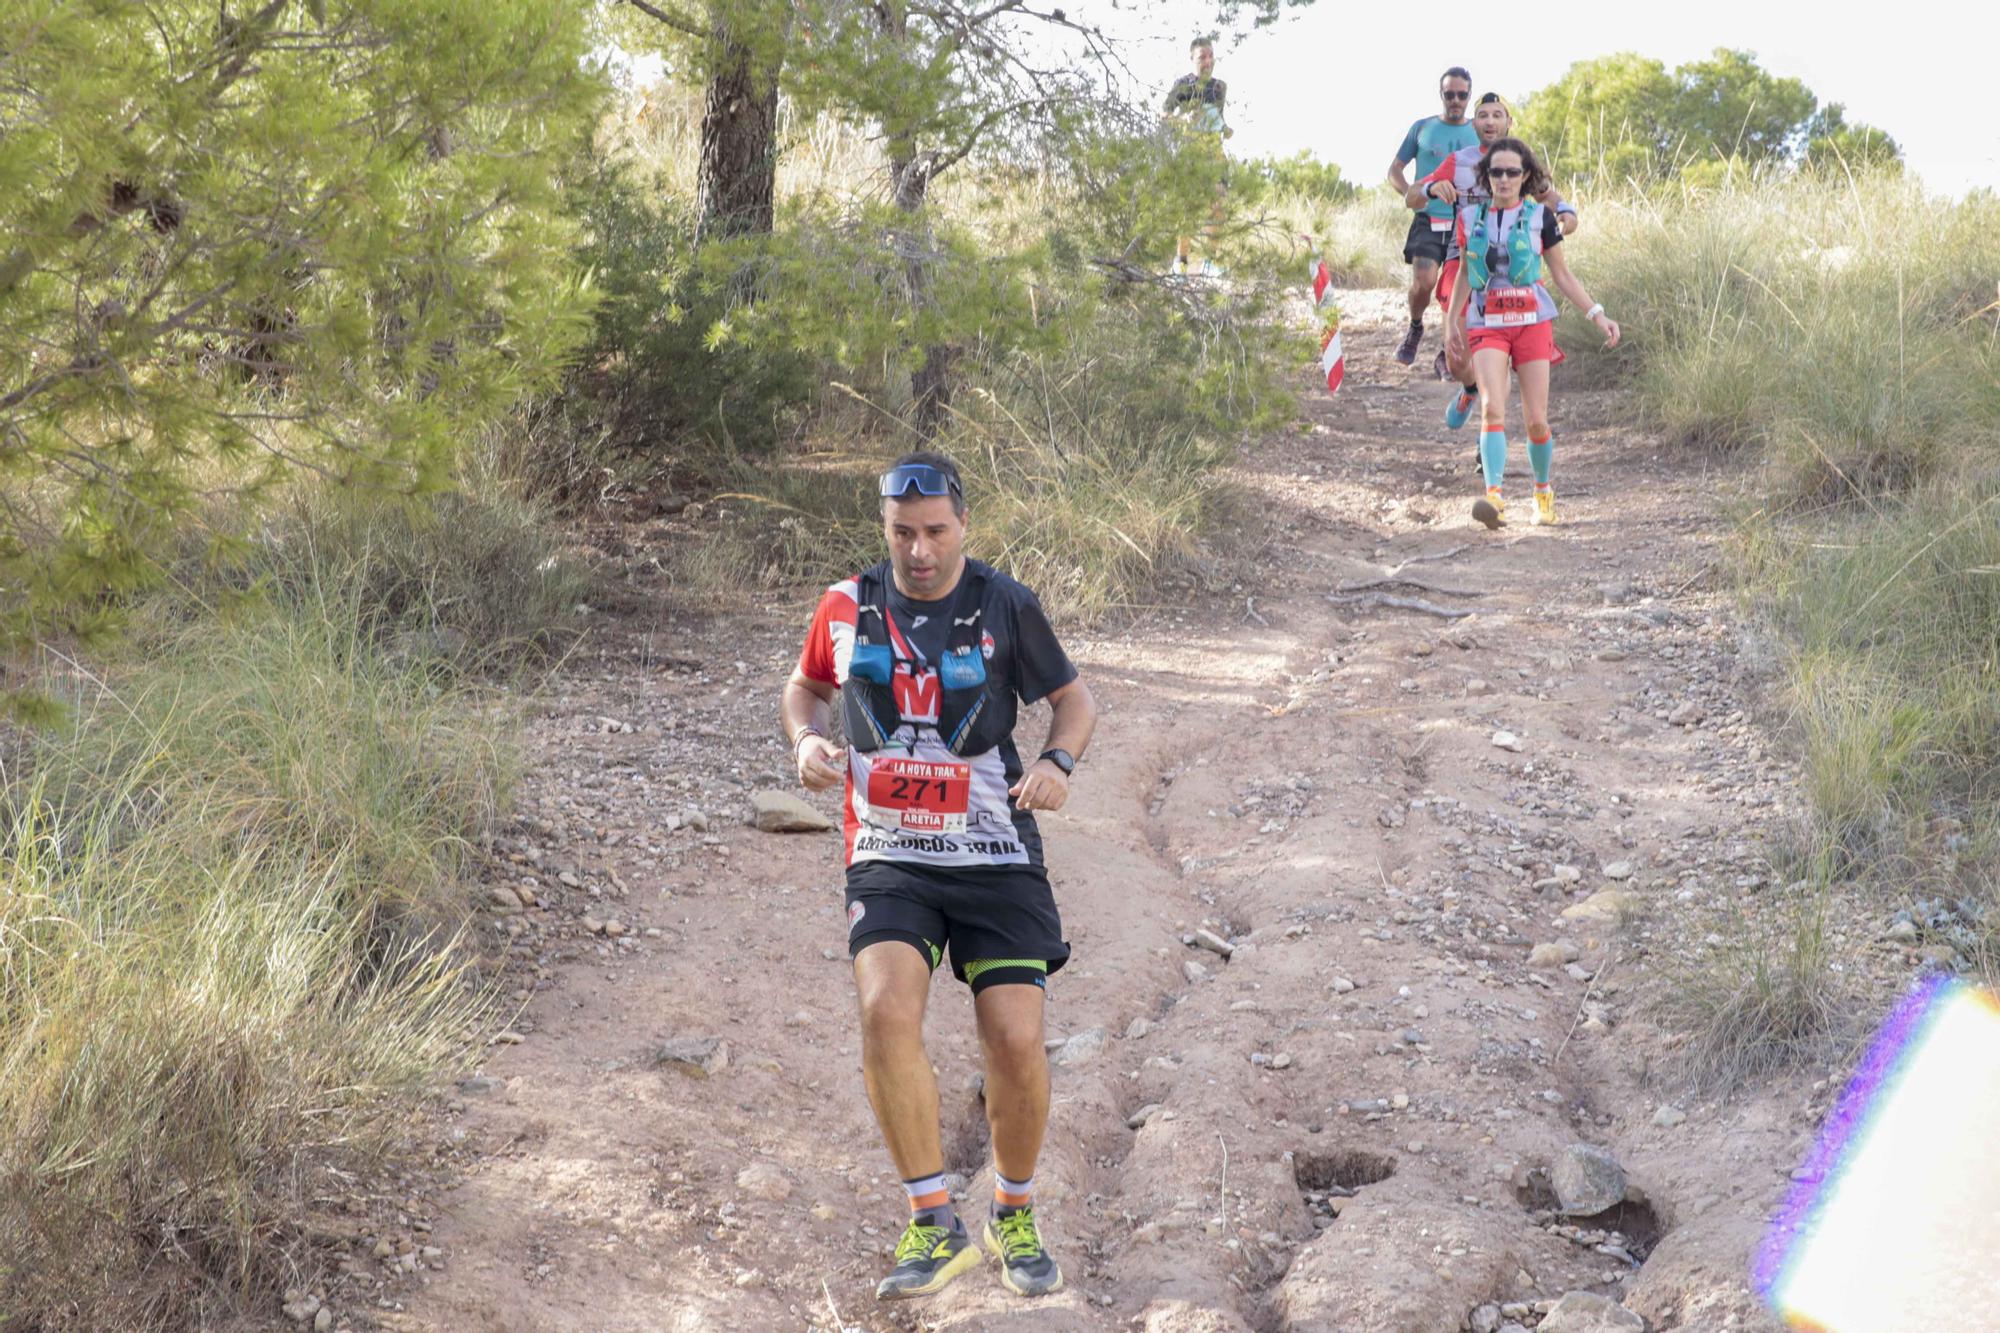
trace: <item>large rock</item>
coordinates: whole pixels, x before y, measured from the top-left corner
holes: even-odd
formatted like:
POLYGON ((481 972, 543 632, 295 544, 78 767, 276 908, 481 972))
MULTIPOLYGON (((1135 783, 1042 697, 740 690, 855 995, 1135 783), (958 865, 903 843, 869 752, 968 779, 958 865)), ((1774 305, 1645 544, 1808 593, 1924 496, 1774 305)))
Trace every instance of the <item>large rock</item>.
POLYGON ((1625 1199, 1627 1183, 1623 1169, 1608 1151, 1594 1145, 1576 1143, 1564 1149, 1550 1167, 1550 1181, 1562 1212, 1572 1216, 1591 1216, 1615 1207, 1625 1199))
POLYGON ((655 1063, 676 1068, 697 1078, 705 1078, 726 1068, 729 1059, 727 1043, 718 1037, 674 1038, 662 1044, 655 1053, 655 1063))
POLYGON ((1540 1333, 1645 1333, 1648 1324, 1640 1315, 1601 1295, 1572 1290, 1561 1298, 1539 1326, 1540 1333))
POLYGON ((737 1189, 750 1197, 774 1202, 786 1199, 792 1191, 791 1182, 781 1169, 768 1162, 757 1162, 745 1167, 736 1175, 737 1189))
POLYGON ((1564 910, 1560 915, 1564 920, 1588 922, 1617 922, 1638 910, 1641 902, 1639 895, 1625 890, 1607 889, 1598 892, 1564 910))
POLYGON ((1085 1064, 1103 1051, 1108 1039, 1108 1033, 1103 1028, 1093 1028, 1069 1037, 1054 1053, 1053 1062, 1064 1067, 1085 1064))
POLYGON ((822 832, 831 829, 832 823, 809 803, 789 793, 761 789, 752 794, 753 823, 760 831, 776 833, 801 832, 822 832))

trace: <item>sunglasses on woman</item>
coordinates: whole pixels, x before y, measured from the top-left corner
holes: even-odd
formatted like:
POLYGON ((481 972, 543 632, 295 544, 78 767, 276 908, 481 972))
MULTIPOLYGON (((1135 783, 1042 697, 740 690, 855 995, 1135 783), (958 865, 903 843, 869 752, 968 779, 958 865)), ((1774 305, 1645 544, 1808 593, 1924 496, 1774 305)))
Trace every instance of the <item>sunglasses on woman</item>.
POLYGON ((1515 167, 1489 167, 1487 173, 1489 177, 1502 178, 1513 178, 1525 176, 1525 168, 1515 167))

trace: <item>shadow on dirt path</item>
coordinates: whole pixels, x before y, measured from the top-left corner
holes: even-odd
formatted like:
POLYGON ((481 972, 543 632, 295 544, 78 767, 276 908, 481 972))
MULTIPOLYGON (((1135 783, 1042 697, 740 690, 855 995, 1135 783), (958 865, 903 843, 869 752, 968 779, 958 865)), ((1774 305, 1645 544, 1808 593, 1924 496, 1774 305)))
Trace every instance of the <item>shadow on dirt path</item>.
MULTIPOLYGON (((804 613, 705 618, 654 607, 599 634, 533 724, 534 769, 491 887, 524 887, 541 905, 494 919, 526 979, 522 1019, 453 1102, 468 1161, 428 1240, 437 1250, 374 1317, 408 1330, 816 1330, 879 1329, 1457 1331, 1488 1301, 1532 1328, 1552 1298, 1577 1287, 1623 1299, 1663 1329, 1769 1328, 1742 1286, 1748 1247, 1811 1125, 1794 1087, 1673 1120, 1646 1074, 1672 1040, 1635 1016, 1630 1001, 1675 937, 1679 907, 1756 893, 1772 880, 1763 844, 1790 784, 1743 710, 1731 617, 1703 576, 1722 531, 1704 480, 1618 425, 1608 399, 1558 389, 1560 527, 1487 530, 1471 520, 1473 435, 1442 428, 1443 386, 1395 365, 1396 295, 1350 293, 1348 385, 1235 468, 1246 517, 1222 556, 1129 627, 1066 636, 1105 710, 1070 809, 1044 826, 1075 961, 1050 986, 1051 1041, 1100 1032, 1059 1051, 1040 1211, 1070 1280, 1066 1291, 1028 1306, 1000 1290, 991 1263, 926 1303, 883 1309, 871 1297, 905 1210, 860 1087, 835 835, 768 836, 744 826, 749 791, 792 786, 772 717, 804 613), (1635 1184, 1627 1213, 1568 1226, 1535 1209, 1535 1171, 1579 1140, 1613 1150, 1635 1184), (1228 957, 1184 942, 1200 928, 1234 945, 1228 957), (668 1042, 688 1044, 691 1063, 656 1059, 668 1042)), ((949 980, 937 986, 928 1033, 943 1092, 947 1153, 976 1211, 989 1179, 969 1002, 949 980)))

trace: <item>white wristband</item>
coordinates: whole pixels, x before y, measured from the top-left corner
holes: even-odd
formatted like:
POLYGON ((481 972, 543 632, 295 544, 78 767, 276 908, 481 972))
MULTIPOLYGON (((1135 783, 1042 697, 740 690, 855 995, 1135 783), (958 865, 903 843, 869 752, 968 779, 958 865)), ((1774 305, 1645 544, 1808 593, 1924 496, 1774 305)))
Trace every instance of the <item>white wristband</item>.
POLYGON ((1604 312, 1604 307, 1601 302, 1592 306, 1586 313, 1586 319, 1593 319, 1604 312))

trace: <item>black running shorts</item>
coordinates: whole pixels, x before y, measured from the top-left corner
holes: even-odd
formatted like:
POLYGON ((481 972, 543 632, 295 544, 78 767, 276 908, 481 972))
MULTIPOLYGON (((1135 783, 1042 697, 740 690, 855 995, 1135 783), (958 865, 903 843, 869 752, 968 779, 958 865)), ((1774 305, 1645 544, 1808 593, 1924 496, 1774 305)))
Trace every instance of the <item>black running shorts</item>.
POLYGON ((934 969, 948 948, 954 975, 978 991, 983 981, 1024 980, 1026 968, 982 969, 980 975, 968 980, 967 965, 999 961, 1044 963, 1049 974, 1061 968, 1070 955, 1046 872, 1034 866, 952 868, 870 860, 848 868, 846 893, 850 956, 883 939, 902 939, 919 948, 934 969))
POLYGON ((1420 259, 1442 266, 1446 256, 1450 231, 1432 231, 1431 220, 1424 212, 1417 212, 1408 232, 1403 252, 1406 263, 1412 263, 1420 259))

